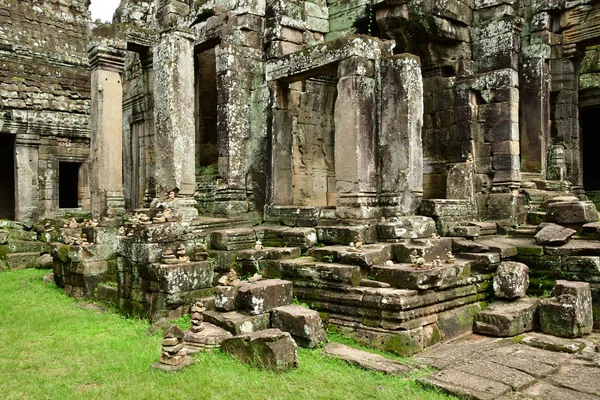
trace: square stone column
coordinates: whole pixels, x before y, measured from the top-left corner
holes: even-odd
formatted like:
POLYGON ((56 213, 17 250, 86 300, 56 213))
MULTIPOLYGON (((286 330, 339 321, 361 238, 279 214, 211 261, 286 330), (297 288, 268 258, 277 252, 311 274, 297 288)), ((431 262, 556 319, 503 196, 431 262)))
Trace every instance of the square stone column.
POLYGON ((15 216, 18 221, 28 225, 33 224, 40 216, 40 200, 38 175, 39 161, 39 136, 30 134, 18 134, 16 138, 15 149, 15 173, 16 177, 15 198, 15 216))
POLYGON ((354 56, 340 62, 338 69, 338 83, 337 87, 338 95, 335 107, 335 159, 336 185, 338 193, 337 212, 339 217, 349 219, 357 219, 376 218, 379 212, 377 205, 377 176, 375 156, 376 116, 376 81, 374 77, 374 66, 372 61, 361 57, 354 56))
POLYGON ((402 54, 383 58, 381 62, 381 109, 380 132, 378 137, 379 151, 380 191, 380 203, 383 214, 387 217, 402 215, 413 215, 418 208, 423 195, 423 149, 421 137, 423 122, 423 88, 420 63, 420 59, 416 56, 408 54, 402 54))
POLYGON ((174 191, 181 197, 192 197, 195 191, 195 144, 194 57, 194 46, 193 37, 188 33, 175 30, 161 32, 158 44, 155 48, 153 65, 155 74, 154 82, 155 154, 156 193, 159 198, 166 192, 174 191))
POLYGON ((93 217, 98 217, 106 215, 109 209, 115 214, 121 214, 125 211, 124 207, 122 165, 122 104, 123 92, 121 75, 124 67, 125 45, 119 46, 116 41, 103 41, 92 46, 88 53, 91 70, 91 114, 92 126, 90 171, 91 195, 91 209, 93 217))

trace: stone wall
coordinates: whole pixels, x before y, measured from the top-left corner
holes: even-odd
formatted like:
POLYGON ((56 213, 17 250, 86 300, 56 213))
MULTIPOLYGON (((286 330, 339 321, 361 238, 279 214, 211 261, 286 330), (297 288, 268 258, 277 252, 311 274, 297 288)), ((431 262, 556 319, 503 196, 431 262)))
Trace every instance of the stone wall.
POLYGON ((86 1, 19 1, 5 0, 0 2, 0 82, 0 134, 16 135, 15 163, 16 167, 16 219, 27 222, 33 221, 37 218, 56 214, 59 207, 59 162, 80 163, 78 205, 84 209, 89 208, 89 190, 87 182, 86 162, 89 155, 89 116, 90 83, 87 56, 87 32, 89 17, 86 1))

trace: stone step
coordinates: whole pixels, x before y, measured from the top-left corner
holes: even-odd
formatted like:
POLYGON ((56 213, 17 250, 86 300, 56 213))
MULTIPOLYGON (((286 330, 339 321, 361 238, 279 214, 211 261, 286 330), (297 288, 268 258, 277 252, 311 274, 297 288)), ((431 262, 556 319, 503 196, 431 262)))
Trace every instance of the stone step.
POLYGON ((474 238, 480 236, 481 227, 477 226, 460 224, 454 226, 448 227, 447 231, 444 236, 455 237, 474 238))
POLYGON ((383 264, 392 258, 392 249, 391 245, 385 244, 371 244, 362 246, 360 250, 347 246, 329 246, 313 249, 311 254, 316 260, 331 263, 337 263, 361 266, 362 267, 369 267, 378 264, 383 264))
POLYGON ((8 243, 8 249, 9 253, 33 253, 37 252, 38 254, 49 251, 49 246, 44 243, 36 241, 31 241, 13 240, 8 243))
POLYGON ((40 256, 40 252, 26 252, 22 253, 13 253, 7 254, 6 259, 10 268, 14 270, 29 268, 35 268, 37 264, 37 261, 40 256))
POLYGON ((395 244, 392 245, 393 253, 392 251, 393 259, 399 263, 411 263, 411 255, 416 251, 417 255, 424 258, 427 262, 431 262, 438 256, 442 259, 446 259, 448 254, 452 249, 452 239, 448 238, 431 238, 427 239, 417 239, 395 244))
POLYGON ((468 200, 464 199, 424 199, 421 203, 419 214, 424 216, 435 217, 464 216, 469 216, 473 214, 473 207, 468 200))
POLYGON ((441 267, 432 268, 430 264, 426 264, 427 269, 419 269, 410 264, 376 265, 371 267, 370 274, 375 280, 388 283, 394 288, 403 289, 426 290, 445 287, 448 288, 461 283, 461 281, 470 276, 470 262, 466 260, 455 260, 454 264, 448 264, 444 263, 441 267))
POLYGON ((334 226, 325 226, 321 225, 316 227, 316 230, 319 242, 327 244, 333 244, 348 245, 355 242, 358 235, 364 243, 372 243, 376 242, 377 236, 376 226, 361 225, 349 226, 336 225, 334 226))
POLYGON ((406 375, 414 371, 414 367, 396 360, 389 359, 382 356, 357 349, 338 343, 329 343, 324 345, 325 354, 342 360, 366 370, 370 370, 392 375, 406 375))
POLYGON ((476 240, 477 243, 489 249, 488 251, 499 253, 502 259, 509 258, 517 255, 518 253, 517 246, 507 241, 502 240, 502 238, 496 237, 487 237, 476 240))
POLYGON ((473 331, 477 333, 499 337, 510 337, 515 336, 527 331, 531 331, 534 327, 539 301, 537 298, 529 298, 525 297, 512 301, 506 301, 500 300, 496 301, 475 316, 473 331))
POLYGON ((534 237, 537 232, 538 227, 535 225, 523 225, 516 228, 510 228, 507 233, 511 236, 520 237, 534 237))
POLYGON ((531 211, 527 213, 527 215, 526 220, 527 224, 536 225, 538 225, 543 222, 547 219, 547 213, 542 211, 531 211))
POLYGON ((331 282, 352 285, 359 285, 363 276, 360 266, 344 264, 318 262, 311 258, 302 258, 293 260, 279 261, 278 268, 279 277, 292 280, 303 280, 325 282, 331 282))
POLYGON ((37 236, 37 232, 33 231, 29 231, 22 229, 11 229, 9 230, 10 234, 10 238, 14 240, 27 241, 36 241, 38 240, 37 236))
POLYGON ((262 243, 264 246, 277 247, 298 247, 303 250, 310 248, 316 245, 317 241, 317 234, 315 228, 305 227, 291 227, 272 225, 265 225, 256 230, 259 237, 262 233, 262 243))
POLYGON ((465 252, 463 253, 459 253, 458 256, 471 261, 471 271, 474 273, 494 273, 501 261, 501 258, 499 253, 488 252, 484 253, 469 253, 465 252))
POLYGON ((479 236, 483 236, 494 235, 498 234, 497 223, 493 221, 472 221, 468 223, 468 225, 480 227, 479 236))
POLYGON ((252 249, 256 246, 257 236, 253 228, 235 228, 233 229, 229 229, 216 231, 211 234, 211 247, 218 250, 231 250, 252 249))

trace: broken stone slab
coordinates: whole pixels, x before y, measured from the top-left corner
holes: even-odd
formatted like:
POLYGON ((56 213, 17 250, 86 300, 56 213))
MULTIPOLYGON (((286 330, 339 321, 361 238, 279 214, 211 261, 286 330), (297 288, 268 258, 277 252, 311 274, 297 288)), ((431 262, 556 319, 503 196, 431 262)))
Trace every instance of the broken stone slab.
POLYGON ((151 368, 157 370, 165 372, 175 372, 180 370, 188 366, 193 364, 195 362, 190 356, 185 356, 180 363, 175 365, 171 365, 160 362, 156 362, 152 364, 151 368))
POLYGON ((362 277, 361 271, 359 266, 345 264, 327 263, 320 263, 312 261, 304 261, 292 260, 279 262, 280 277, 295 280, 299 279, 304 280, 324 282, 333 282, 354 285, 358 285, 362 277))
POLYGON ((525 297, 512 301, 496 301, 482 311, 475 315, 473 329, 474 332, 497 337, 509 337, 533 330, 536 322, 538 307, 539 303, 538 299, 525 297))
POLYGON ((468 216, 472 214, 472 206, 468 200, 462 199, 424 199, 421 203, 419 214, 424 216, 435 217, 462 216, 468 216))
POLYGON ((324 346, 325 354, 340 359, 364 369, 370 370, 392 375, 406 375, 414 371, 413 367, 395 360, 389 359, 379 355, 360 350, 338 343, 329 343, 324 346))
POLYGON ((209 350, 220 347, 221 343, 225 340, 233 336, 231 333, 209 322, 203 322, 204 329, 199 332, 193 332, 187 329, 184 333, 184 344, 185 342, 184 352, 189 355, 197 353, 200 351, 209 350))
POLYGON ((205 311, 203 314, 205 321, 213 324, 221 328, 226 330, 234 335, 246 334, 270 328, 270 317, 269 313, 266 313, 252 316, 235 311, 224 312, 212 311, 205 311))
POLYGON ((286 305, 292 304, 293 298, 292 287, 292 283, 288 281, 276 279, 267 279, 258 282, 245 284, 238 288, 238 302, 239 308, 246 310, 252 315, 259 315, 270 311, 275 308, 286 305))
POLYGON ((566 388, 585 394, 593 396, 600 397, 600 368, 581 365, 573 365, 571 366, 565 367, 548 379, 548 382, 557 386, 566 388))
POLYGON ((213 289, 214 297, 214 302, 216 310, 221 311, 235 311, 237 303, 238 286, 217 286, 213 289))
POLYGON ((554 224, 549 224, 544 227, 535 235, 535 239, 537 243, 541 245, 558 246, 568 243, 571 238, 576 232, 575 230, 558 225, 554 224))
POLYGON ((263 243, 265 246, 296 247, 303 249, 307 249, 316 245, 318 240, 315 228, 303 227, 270 226, 264 229, 264 234, 263 243))
POLYGON ((579 337, 591 333, 593 326, 592 302, 590 286, 588 282, 574 282, 562 280, 557 280, 552 293, 552 298, 542 300, 540 308, 540 327, 542 332, 548 334, 556 336, 570 338, 579 337))
POLYGON ((273 309, 271 312, 271 321, 272 327, 290 333, 299 346, 310 348, 314 348, 320 344, 327 342, 327 339, 323 324, 318 312, 299 305, 288 305, 273 309))
POLYGON ((522 263, 508 261, 504 262, 501 262, 493 279, 493 286, 495 295, 497 298, 508 299, 513 299, 525 296, 529 285, 528 266, 522 263))
POLYGON ((559 224, 584 224, 592 222, 597 222, 599 217, 594 203, 587 201, 567 201, 565 202, 555 202, 547 205, 547 210, 548 214, 553 221, 559 224))
POLYGON ((439 256, 441 259, 445 259, 447 254, 452 248, 452 239, 444 238, 437 239, 435 238, 431 238, 427 239, 416 239, 403 241, 392 245, 392 251, 393 259, 401 263, 411 263, 411 255, 415 250, 419 256, 424 258, 426 262, 431 262, 439 256))
POLYGON ((436 227, 435 222, 432 218, 423 216, 406 216, 404 217, 394 217, 378 224, 377 229, 378 237, 382 240, 410 239, 429 238, 436 232, 436 227))
POLYGON ((289 333, 276 329, 270 329, 238 336, 225 340, 221 345, 221 349, 241 361, 254 367, 277 372, 284 372, 298 367, 297 346, 289 333))
POLYGON ((535 332, 529 334, 523 339, 522 343, 536 348, 558 352, 571 353, 571 354, 581 352, 587 345, 581 341, 560 338, 535 332))
POLYGON ((340 244, 345 245, 355 241, 356 236, 360 236, 365 243, 372 243, 377 241, 376 229, 372 226, 364 225, 359 225, 357 226, 317 226, 316 229, 319 241, 320 242, 328 244, 340 244))
POLYGON ((332 262, 368 267, 378 264, 382 264, 391 259, 391 245, 372 244, 374 245, 364 245, 361 250, 347 246, 328 246, 314 249, 311 256, 320 261, 332 262))

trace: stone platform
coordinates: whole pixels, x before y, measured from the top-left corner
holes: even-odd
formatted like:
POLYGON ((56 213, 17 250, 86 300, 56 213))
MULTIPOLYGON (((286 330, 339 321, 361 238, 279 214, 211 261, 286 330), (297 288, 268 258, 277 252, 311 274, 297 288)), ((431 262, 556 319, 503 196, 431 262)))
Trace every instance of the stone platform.
POLYGON ((491 400, 495 399, 508 400, 514 399, 525 400, 583 400, 600 398, 600 353, 596 352, 597 346, 600 341, 600 334, 594 334, 582 339, 573 340, 561 339, 536 333, 531 333, 511 339, 494 339, 472 334, 451 343, 444 344, 422 353, 415 358, 439 371, 420 379, 423 384, 436 387, 445 392, 462 397, 479 400, 491 400), (567 351, 552 351, 547 349, 567 351))

